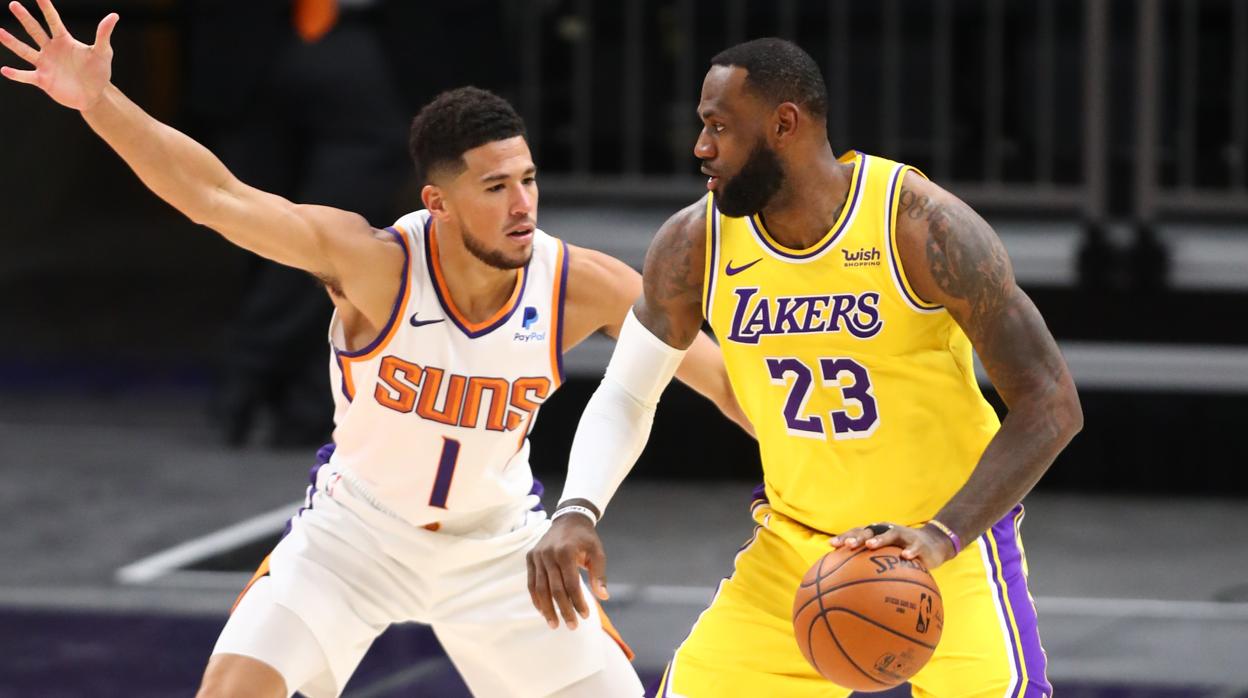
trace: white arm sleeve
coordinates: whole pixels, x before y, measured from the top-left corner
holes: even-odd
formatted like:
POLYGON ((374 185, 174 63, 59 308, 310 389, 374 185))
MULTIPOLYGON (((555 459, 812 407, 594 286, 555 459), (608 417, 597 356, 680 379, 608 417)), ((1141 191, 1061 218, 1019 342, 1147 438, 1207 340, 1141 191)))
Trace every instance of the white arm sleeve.
POLYGON ((560 501, 581 497, 591 502, 603 513, 610 499, 634 465, 648 439, 658 399, 674 375, 686 352, 669 346, 643 326, 631 309, 622 326, 616 346, 602 382, 589 401, 581 417, 571 448, 567 480, 560 501))

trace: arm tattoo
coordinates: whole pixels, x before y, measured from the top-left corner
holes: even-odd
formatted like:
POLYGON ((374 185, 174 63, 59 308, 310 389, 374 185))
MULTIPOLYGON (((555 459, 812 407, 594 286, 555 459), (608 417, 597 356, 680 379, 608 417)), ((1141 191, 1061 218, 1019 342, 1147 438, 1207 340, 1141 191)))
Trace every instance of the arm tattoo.
POLYGON ((639 320, 657 336, 672 346, 685 347, 692 342, 701 326, 701 308, 705 243, 703 214, 692 207, 675 217, 662 228, 647 253, 643 277, 644 294, 636 309, 639 320))
POLYGON ((973 335, 983 336, 982 330, 998 321, 997 316, 1010 298, 1014 287, 1014 278, 1005 250, 988 224, 965 205, 936 202, 907 188, 902 188, 897 213, 916 221, 926 221, 925 250, 929 269, 933 279, 943 292, 967 305, 968 317, 958 319, 974 325, 967 328, 973 335))

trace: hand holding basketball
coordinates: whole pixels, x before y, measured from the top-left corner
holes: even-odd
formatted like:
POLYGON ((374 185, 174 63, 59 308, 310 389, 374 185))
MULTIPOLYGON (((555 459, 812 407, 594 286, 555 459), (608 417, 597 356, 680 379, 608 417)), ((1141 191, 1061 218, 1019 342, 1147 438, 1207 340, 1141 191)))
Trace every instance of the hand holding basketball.
POLYGON ((829 543, 834 547, 844 547, 852 551, 864 545, 871 550, 887 546, 896 546, 903 549, 900 556, 907 560, 918 559, 928 570, 934 569, 955 556, 956 552, 952 542, 946 535, 931 525, 916 528, 886 523, 880 523, 848 530, 830 539, 829 543))
POLYGON ((805 575, 794 598, 793 619, 795 638, 804 656, 822 676, 842 687, 864 691, 880 691, 899 684, 918 672, 930 659, 940 639, 944 623, 943 602, 935 581, 919 561, 904 559, 896 547, 850 549, 843 546, 819 559, 805 575))
POLYGON ((50 0, 37 0, 47 25, 48 31, 17 1, 9 2, 9 9, 22 25, 36 47, 31 46, 0 28, 0 42, 17 56, 33 66, 34 70, 20 70, 7 66, 0 68, 0 74, 11 80, 39 87, 58 103, 77 110, 85 110, 94 105, 110 82, 112 53, 110 36, 120 16, 111 12, 99 24, 94 45, 82 44, 68 33, 50 0))

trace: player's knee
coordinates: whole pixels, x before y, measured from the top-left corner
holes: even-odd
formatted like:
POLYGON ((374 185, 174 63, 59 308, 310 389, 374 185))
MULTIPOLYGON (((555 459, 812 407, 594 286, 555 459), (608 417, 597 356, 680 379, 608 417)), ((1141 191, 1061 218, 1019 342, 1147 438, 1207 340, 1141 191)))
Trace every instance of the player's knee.
POLYGON ((210 659, 198 692, 195 698, 284 698, 287 694, 284 681, 280 673, 268 665, 258 660, 240 655, 218 654, 210 659))

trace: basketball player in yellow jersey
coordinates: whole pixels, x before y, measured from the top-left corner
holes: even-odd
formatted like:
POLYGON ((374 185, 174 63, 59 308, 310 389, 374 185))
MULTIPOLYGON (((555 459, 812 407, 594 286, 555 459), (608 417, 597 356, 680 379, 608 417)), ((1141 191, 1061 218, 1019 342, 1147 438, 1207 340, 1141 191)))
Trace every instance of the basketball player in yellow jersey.
POLYGON ((823 680, 799 653, 790 621, 794 593, 806 569, 832 546, 898 545, 932 571, 944 595, 944 635, 932 659, 910 682, 919 696, 1050 696, 1018 530, 1022 499, 1078 430, 1083 416, 1067 367, 1034 304, 1016 285, 1009 260, 993 229, 969 207, 910 167, 859 152, 834 156, 826 132, 827 93, 816 63, 795 44, 765 38, 730 48, 713 58, 697 109, 704 125, 694 150, 708 179, 709 196, 672 217, 658 232, 644 264, 644 293, 625 322, 607 374, 583 415, 574 443, 562 508, 580 507, 585 515, 561 517, 529 555, 530 583, 536 606, 552 621, 582 605, 574 580, 578 563, 589 567, 593 589, 605 595, 605 560, 593 525, 640 450, 657 397, 706 318, 720 340, 734 391, 758 433, 765 478, 751 509, 758 527, 713 600, 674 655, 660 687, 663 696, 845 696, 850 692, 823 680), (972 365, 973 347, 1010 412, 1001 424, 979 392, 972 365))

